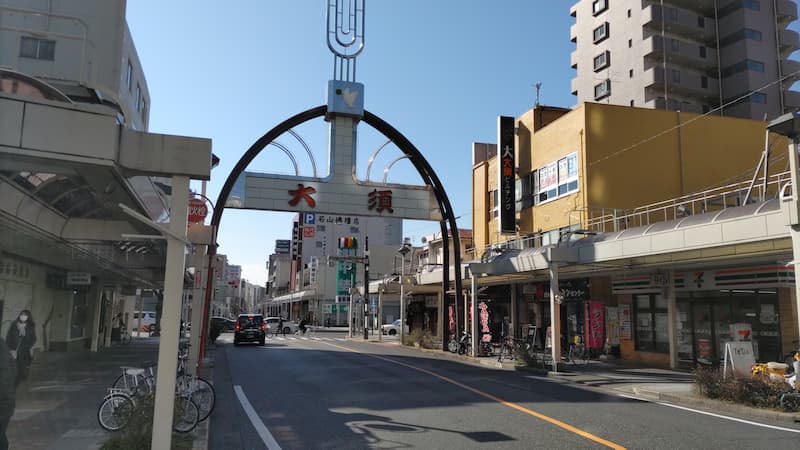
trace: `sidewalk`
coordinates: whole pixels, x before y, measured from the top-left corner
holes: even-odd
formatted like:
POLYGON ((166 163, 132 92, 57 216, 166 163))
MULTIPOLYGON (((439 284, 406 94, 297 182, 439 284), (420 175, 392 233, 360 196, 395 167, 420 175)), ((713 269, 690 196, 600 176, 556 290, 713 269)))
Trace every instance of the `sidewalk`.
MULTIPOLYGON (((684 371, 656 368, 619 360, 603 361, 591 360, 584 364, 564 364, 559 367, 559 372, 516 365, 514 360, 498 361, 497 357, 467 357, 437 350, 405 347, 441 357, 465 363, 506 370, 517 370, 521 375, 546 377, 629 395, 656 402, 665 402, 725 414, 749 418, 755 420, 764 419, 782 421, 788 425, 800 423, 800 413, 789 413, 768 409, 758 408, 702 397, 695 393, 692 373, 684 371)), ((380 342, 375 339, 363 342, 386 345, 399 345, 398 341, 380 342)))
MULTIPOLYGON (((11 448, 18 449, 44 450, 57 448, 61 450, 86 450, 99 448, 111 435, 100 427, 97 418, 97 410, 108 388, 121 372, 120 365, 138 366, 142 361, 157 361, 159 338, 136 339, 128 346, 117 346, 94 353, 86 351, 80 352, 47 352, 37 354, 31 368, 29 379, 18 387, 15 412, 10 422, 7 433, 11 448)), ((202 438, 207 421, 201 423, 193 433, 197 436, 196 445, 202 438)))

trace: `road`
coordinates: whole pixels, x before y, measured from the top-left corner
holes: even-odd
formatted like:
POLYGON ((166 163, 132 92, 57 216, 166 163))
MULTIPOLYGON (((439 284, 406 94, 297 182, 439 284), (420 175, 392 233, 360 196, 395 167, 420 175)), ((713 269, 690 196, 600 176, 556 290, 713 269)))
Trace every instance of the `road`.
MULTIPOLYGON (((314 338, 270 338, 265 347, 253 345, 232 346, 232 335, 224 334, 219 341, 214 372, 218 400, 211 425, 210 449, 399 448, 605 448, 747 448, 798 448, 800 433, 760 427, 687 411, 521 372, 496 370, 475 366, 389 344, 373 344, 346 340, 342 334, 320 333, 314 338)), ((783 428, 787 423, 772 423, 783 428)))

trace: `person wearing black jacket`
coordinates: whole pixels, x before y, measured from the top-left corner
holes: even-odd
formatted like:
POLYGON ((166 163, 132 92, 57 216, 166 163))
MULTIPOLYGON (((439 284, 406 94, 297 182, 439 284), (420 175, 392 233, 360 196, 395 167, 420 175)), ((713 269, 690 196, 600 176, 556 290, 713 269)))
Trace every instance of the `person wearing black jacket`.
POLYGON ((35 323, 29 310, 23 310, 11 325, 6 336, 6 344, 12 355, 16 360, 16 367, 17 371, 16 375, 15 386, 27 379, 29 367, 32 361, 34 344, 36 343, 35 323))

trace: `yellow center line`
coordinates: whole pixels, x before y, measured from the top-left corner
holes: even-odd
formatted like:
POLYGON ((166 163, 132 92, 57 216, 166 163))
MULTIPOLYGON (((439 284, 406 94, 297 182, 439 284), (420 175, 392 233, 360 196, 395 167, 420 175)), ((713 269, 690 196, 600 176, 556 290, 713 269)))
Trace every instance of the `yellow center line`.
POLYGON ((529 409, 515 403, 507 401, 503 399, 459 382, 447 377, 419 367, 377 355, 362 352, 357 350, 327 342, 319 341, 322 343, 337 348, 403 366, 416 371, 421 372, 479 395, 508 407, 532 416, 561 428, 598 443, 617 450, 625 450, 625 447, 602 438, 561 421, 529 409))

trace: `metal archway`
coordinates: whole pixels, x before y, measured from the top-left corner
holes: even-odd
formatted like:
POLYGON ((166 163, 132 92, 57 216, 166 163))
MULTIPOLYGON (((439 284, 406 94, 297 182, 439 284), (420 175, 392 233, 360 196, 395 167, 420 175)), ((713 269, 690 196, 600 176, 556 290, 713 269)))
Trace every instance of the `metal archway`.
MULTIPOLYGON (((379 117, 365 110, 362 120, 383 134, 395 143, 403 153, 409 156, 409 160, 414 166, 427 185, 431 186, 444 219, 440 223, 444 247, 443 251, 444 261, 449 262, 449 236, 447 231, 448 223, 454 237, 455 289, 455 320, 456 324, 455 335, 458 336, 458 310, 462 289, 460 243, 458 230, 450 201, 440 180, 418 149, 401 133, 379 117)), ((213 259, 216 253, 216 238, 224 209, 235 183, 255 157, 267 146, 281 135, 300 124, 325 115, 327 111, 327 105, 322 105, 307 110, 285 120, 258 139, 245 153, 231 171, 217 198, 210 225, 212 229, 212 243, 208 248, 208 267, 203 315, 203 322, 199 362, 202 362, 205 345, 213 276, 213 259)), ((448 295, 450 284, 450 270, 443 270, 442 288, 443 292, 443 305, 449 306, 448 295)), ((442 348, 446 351, 448 342, 448 329, 443 310, 442 323, 442 348)))

